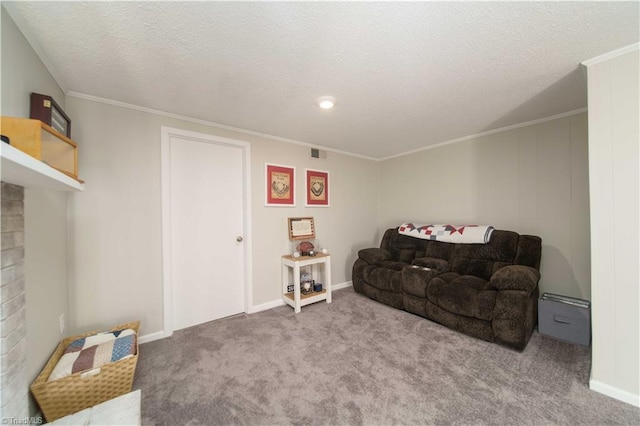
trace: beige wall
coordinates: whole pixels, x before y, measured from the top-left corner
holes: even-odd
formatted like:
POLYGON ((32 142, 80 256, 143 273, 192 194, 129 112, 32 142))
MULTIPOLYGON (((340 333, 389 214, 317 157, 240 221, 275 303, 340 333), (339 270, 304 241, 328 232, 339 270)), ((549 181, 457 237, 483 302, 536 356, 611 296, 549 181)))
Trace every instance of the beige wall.
POLYGON ((640 123, 639 53, 637 47, 635 51, 611 58, 588 63, 589 144, 591 194, 591 228, 593 315, 593 336, 591 388, 640 407, 640 292, 639 288, 640 276, 639 264, 640 254, 640 123))
POLYGON ((587 153, 587 114, 581 113, 570 116, 426 150, 382 162, 380 172, 380 231, 400 224, 405 221, 465 224, 469 223, 493 225, 497 228, 541 236, 543 244, 540 291, 590 299, 589 213, 587 153))
MULTIPOLYGON (((27 379, 31 382, 39 372, 55 348, 61 337, 57 320, 61 314, 68 316, 66 229, 67 219, 67 193, 25 189, 25 263, 27 331, 27 358, 26 363, 27 379)), ((2 21, 2 82, 2 94, 1 101, 2 115, 29 117, 30 92, 49 94, 54 97, 63 109, 65 99, 61 90, 4 9, 1 7, 2 21)))
POLYGON ((315 216, 318 241, 332 252, 333 283, 350 282, 350 271, 359 248, 376 243, 371 231, 377 228, 377 194, 376 187, 378 162, 325 151, 321 159, 311 159, 308 147, 273 140, 78 97, 67 96, 67 112, 74 120, 74 137, 79 145, 79 175, 86 181, 85 192, 70 195, 70 311, 74 328, 80 330, 138 318, 142 321, 142 335, 160 332, 163 328, 161 221, 160 138, 161 126, 168 126, 250 142, 251 151, 253 306, 268 304, 280 300, 280 256, 290 249, 287 233, 287 217, 315 216), (297 206, 293 208, 264 207, 264 162, 295 166, 297 173, 297 206), (305 208, 303 197, 304 168, 314 168, 330 172, 331 208, 305 208), (113 295, 122 295, 114 302, 113 295))

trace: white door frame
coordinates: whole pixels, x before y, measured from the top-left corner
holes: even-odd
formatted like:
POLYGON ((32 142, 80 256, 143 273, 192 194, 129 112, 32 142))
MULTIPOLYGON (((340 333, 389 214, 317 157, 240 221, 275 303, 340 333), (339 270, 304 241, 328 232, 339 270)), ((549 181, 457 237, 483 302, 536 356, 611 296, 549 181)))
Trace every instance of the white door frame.
POLYGON ((163 306, 164 314, 163 337, 170 337, 173 332, 173 304, 172 300, 171 263, 172 258, 171 247, 171 178, 170 169, 171 151, 170 140, 172 136, 195 141, 227 146, 231 146, 242 149, 243 155, 243 195, 244 209, 243 214, 244 218, 243 227, 243 251, 245 264, 244 277, 244 312, 246 313, 252 305, 252 260, 251 255, 252 251, 251 216, 251 177, 250 144, 247 142, 165 126, 161 126, 161 175, 162 219, 163 306))

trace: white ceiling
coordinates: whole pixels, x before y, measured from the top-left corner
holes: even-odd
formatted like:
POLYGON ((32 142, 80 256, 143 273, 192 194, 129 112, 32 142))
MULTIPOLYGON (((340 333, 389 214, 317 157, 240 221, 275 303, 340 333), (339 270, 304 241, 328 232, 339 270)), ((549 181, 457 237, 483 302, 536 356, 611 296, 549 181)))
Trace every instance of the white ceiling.
POLYGON ((388 2, 376 3, 354 2, 6 2, 2 2, 65 91, 81 93, 374 158, 383 158, 470 135, 587 107, 585 80, 580 62, 639 41, 640 2, 388 2), (315 99, 325 94, 337 98, 337 106, 328 112, 317 108, 315 99))

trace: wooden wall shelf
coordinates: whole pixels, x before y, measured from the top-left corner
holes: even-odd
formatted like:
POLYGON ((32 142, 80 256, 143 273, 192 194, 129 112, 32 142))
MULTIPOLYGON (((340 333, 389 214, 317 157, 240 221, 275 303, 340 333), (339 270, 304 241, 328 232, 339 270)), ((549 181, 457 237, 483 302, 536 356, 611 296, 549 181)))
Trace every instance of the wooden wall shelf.
POLYGON ((23 152, 3 142, 0 142, 1 172, 1 181, 29 188, 38 189, 46 189, 60 191, 83 191, 85 185, 23 152))
POLYGON ((82 191, 84 186, 83 182, 77 179, 77 145, 70 139, 38 120, 2 116, 0 129, 1 133, 9 137, 11 145, 1 142, 1 148, 2 166, 1 171, 2 181, 30 188, 38 188, 65 191, 82 191))

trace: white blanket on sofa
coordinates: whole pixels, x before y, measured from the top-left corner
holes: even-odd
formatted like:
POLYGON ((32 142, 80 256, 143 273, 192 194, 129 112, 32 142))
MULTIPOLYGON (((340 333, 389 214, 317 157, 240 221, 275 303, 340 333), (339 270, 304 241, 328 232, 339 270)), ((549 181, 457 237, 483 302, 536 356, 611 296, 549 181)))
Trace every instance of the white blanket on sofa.
POLYGON ((417 238, 453 243, 480 244, 485 244, 489 242, 494 228, 493 226, 483 225, 460 225, 438 224, 430 224, 426 225, 409 223, 403 223, 397 231, 401 234, 417 238))

